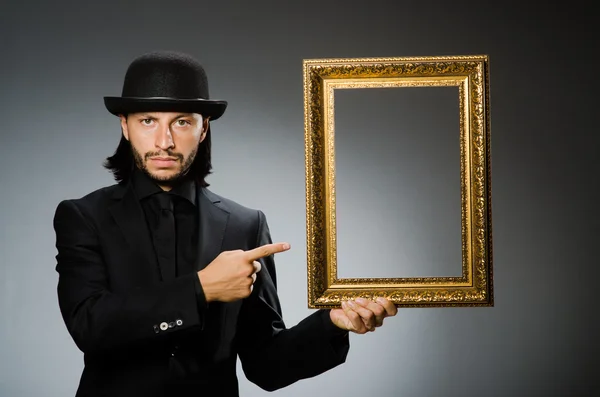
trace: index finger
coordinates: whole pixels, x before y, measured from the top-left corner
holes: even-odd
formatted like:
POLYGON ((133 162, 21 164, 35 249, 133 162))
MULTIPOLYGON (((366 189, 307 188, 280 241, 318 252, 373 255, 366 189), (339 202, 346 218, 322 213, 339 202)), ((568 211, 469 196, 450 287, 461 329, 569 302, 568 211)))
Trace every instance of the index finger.
POLYGON ((273 254, 282 252, 286 251, 290 249, 289 243, 271 243, 273 244, 268 244, 246 251, 246 255, 249 260, 253 261, 273 254))

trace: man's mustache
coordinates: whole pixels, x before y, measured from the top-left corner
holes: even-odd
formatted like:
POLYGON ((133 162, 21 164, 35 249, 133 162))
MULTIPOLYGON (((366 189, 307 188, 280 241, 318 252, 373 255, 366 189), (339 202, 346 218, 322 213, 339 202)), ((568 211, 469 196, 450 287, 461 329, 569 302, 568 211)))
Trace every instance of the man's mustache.
POLYGON ((166 157, 175 158, 179 161, 182 161, 184 157, 181 153, 172 152, 167 150, 166 153, 154 152, 147 152, 145 155, 145 160, 147 160, 154 157, 166 157))

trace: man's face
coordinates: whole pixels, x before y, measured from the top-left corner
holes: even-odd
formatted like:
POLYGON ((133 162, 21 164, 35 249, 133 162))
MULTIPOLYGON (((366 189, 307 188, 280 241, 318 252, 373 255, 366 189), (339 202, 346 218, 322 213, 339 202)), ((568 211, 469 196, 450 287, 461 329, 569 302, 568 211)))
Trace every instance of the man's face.
POLYGON ((185 174, 193 162, 195 158, 199 144, 205 139, 208 126, 208 119, 204 119, 199 113, 148 112, 146 113, 133 113, 126 116, 120 116, 123 135, 130 143, 137 166, 146 173, 164 189, 169 190, 173 184, 185 174))

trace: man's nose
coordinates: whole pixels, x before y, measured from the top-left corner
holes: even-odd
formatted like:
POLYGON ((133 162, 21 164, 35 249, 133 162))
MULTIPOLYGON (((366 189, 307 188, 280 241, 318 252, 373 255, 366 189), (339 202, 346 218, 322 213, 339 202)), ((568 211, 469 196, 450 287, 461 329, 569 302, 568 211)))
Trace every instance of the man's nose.
POLYGON ((157 134, 155 145, 157 147, 165 150, 174 146, 173 136, 170 130, 170 126, 161 127, 157 134))

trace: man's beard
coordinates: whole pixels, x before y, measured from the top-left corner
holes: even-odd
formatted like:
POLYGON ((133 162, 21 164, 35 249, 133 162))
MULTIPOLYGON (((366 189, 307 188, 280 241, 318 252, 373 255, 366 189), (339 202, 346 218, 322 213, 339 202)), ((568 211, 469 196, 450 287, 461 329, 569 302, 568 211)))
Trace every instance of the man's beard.
POLYGON ((172 176, 161 177, 151 173, 146 166, 147 161, 152 157, 164 155, 163 153, 155 152, 147 152, 143 159, 142 156, 132 145, 131 147, 132 153, 136 164, 138 168, 154 181, 161 184, 174 185, 186 178, 186 177, 197 154, 197 146, 186 159, 182 154, 173 152, 169 150, 166 151, 166 156, 176 158, 179 163, 182 164, 180 171, 172 176))

